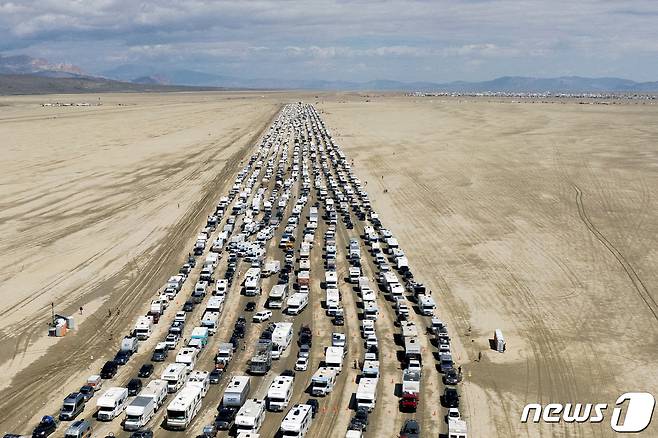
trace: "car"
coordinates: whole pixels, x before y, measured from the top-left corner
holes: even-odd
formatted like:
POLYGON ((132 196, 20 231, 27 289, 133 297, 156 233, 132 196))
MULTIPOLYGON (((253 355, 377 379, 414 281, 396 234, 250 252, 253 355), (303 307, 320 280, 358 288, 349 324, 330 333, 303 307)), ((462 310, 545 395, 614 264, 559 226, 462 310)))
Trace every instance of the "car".
POLYGON ((310 358, 310 351, 311 349, 309 345, 305 344, 304 344, 302 345, 301 345, 299 350, 298 357, 310 358))
POLYGON ((308 399, 305 404, 310 405, 312 409, 312 417, 314 418, 318 412, 319 410, 319 403, 317 399, 308 399))
POLYGON ((141 430, 134 431, 130 436, 130 438, 153 438, 153 433, 151 429, 139 429, 141 430))
POLYGON ((194 256, 190 255, 189 257, 188 255, 187 264, 189 264, 193 269, 196 265, 196 258, 194 256))
POLYGON ((256 303, 252 301, 251 301, 247 303, 245 307, 245 311, 254 311, 256 307, 256 303))
POLYGON ((456 389, 451 387, 447 387, 444 389, 444 393, 442 397, 443 406, 450 408, 459 408, 459 397, 458 393, 456 389))
POLYGON ((85 400, 85 401, 89 401, 93 397, 95 393, 95 389, 93 386, 89 385, 85 385, 80 388, 78 392, 84 396, 85 400))
POLYGON ((52 416, 47 415, 43 417, 38 425, 33 429, 32 436, 34 438, 41 438, 46 437, 54 433, 57 427, 57 424, 52 416))
POLYGON ((202 434, 198 436, 200 437, 198 438, 213 438, 217 436, 217 429, 216 425, 212 424, 203 427, 202 434))
POLYGON ((308 368, 308 361, 309 363, 308 357, 299 357, 296 362, 295 365, 295 370, 298 371, 306 371, 308 368))
POLYGON ((281 372, 280 376, 284 376, 293 377, 293 378, 295 377, 295 373, 293 370, 287 369, 282 372, 281 372))
POLYGON ((138 377, 143 378, 147 378, 151 376, 154 370, 154 368, 153 364, 147 363, 148 364, 143 364, 138 373, 138 377))
POLYGON ((123 350, 119 350, 115 356, 114 361, 117 365, 124 365, 127 363, 131 356, 131 352, 129 351, 123 350))
POLYGON ((223 374, 223 370, 222 369, 218 369, 216 368, 211 371, 209 375, 209 382, 212 384, 218 384, 223 374))
POLYGON ((454 368, 449 370, 443 375, 443 383, 447 385, 456 385, 459 381, 459 373, 454 368))
POLYGON ((450 419, 454 419, 459 420, 461 417, 458 408, 449 408, 448 411, 447 418, 450 419))
POLYGON ((272 311, 267 310, 263 310, 258 312, 253 315, 252 320, 254 322, 263 322, 269 320, 272 316, 272 311))
POLYGON ((169 350, 171 350, 175 349, 180 339, 180 335, 173 333, 169 333, 166 337, 164 342, 167 344, 169 350))
POLYGON ((244 338, 245 334, 245 327, 243 326, 237 326, 235 327, 234 328, 233 335, 234 335, 239 338, 244 338))
POLYGON ((186 316, 187 316, 185 311, 179 311, 175 313, 174 321, 184 323, 186 320, 186 316))
POLYGON ((333 319, 332 321, 333 325, 338 326, 344 326, 344 317, 340 315, 336 315, 333 319))
POLYGON ((142 383, 141 379, 137 378, 132 378, 129 382, 127 386, 129 396, 134 396, 138 394, 141 391, 142 387, 142 383))
POLYGON ((220 405, 218 409, 218 413, 215 419, 215 424, 218 429, 223 430, 229 430, 234 426, 235 417, 237 412, 235 408, 228 407, 224 407, 220 405))
POLYGON ((118 370, 118 364, 114 361, 107 361, 103 366, 99 374, 100 374, 101 378, 104 379, 110 379, 114 377, 118 370))
POLYGON ((421 434, 420 430, 420 426, 416 420, 412 419, 405 420, 405 422, 400 432, 399 438, 420 438, 421 434))
POLYGON ((176 321, 173 321, 169 329, 169 334, 172 334, 181 335, 183 331, 185 326, 185 322, 183 321, 177 320, 179 321, 174 320, 176 321))
POLYGON ((368 421, 368 413, 367 408, 358 408, 354 416, 351 420, 348 427, 349 430, 356 430, 364 432, 367 431, 368 421))
POLYGON ((186 312, 190 312, 194 310, 194 307, 195 303, 191 300, 186 300, 182 308, 183 311, 186 312))

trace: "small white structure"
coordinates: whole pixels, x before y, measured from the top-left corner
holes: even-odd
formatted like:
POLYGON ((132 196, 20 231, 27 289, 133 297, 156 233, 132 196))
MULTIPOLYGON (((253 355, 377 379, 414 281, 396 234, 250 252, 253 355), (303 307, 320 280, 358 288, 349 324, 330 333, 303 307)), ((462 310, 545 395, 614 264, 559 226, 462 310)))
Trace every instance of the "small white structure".
POLYGON ((501 330, 500 329, 496 329, 494 333, 494 344, 496 351, 502 353, 505 351, 506 347, 506 343, 503 335, 501 330))

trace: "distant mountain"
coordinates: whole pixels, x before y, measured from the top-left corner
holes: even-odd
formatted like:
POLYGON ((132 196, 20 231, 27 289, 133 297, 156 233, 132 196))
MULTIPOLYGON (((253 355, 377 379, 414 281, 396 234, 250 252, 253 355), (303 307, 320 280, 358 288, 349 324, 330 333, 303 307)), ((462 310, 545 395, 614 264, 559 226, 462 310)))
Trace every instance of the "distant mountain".
POLYGON ((0 74, 27 74, 38 75, 48 77, 78 77, 85 76, 85 73, 78 67, 74 65, 65 63, 53 63, 41 58, 34 58, 26 55, 4 56, 0 54, 0 74))

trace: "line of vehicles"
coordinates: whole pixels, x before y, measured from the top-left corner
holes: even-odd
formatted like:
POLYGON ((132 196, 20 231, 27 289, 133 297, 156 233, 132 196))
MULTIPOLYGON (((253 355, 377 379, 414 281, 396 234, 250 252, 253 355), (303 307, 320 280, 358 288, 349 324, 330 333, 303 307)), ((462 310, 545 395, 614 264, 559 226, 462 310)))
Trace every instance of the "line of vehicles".
MULTIPOLYGON (((366 224, 362 238, 378 271, 378 292, 363 273, 361 243, 351 238, 348 249, 349 279, 362 303, 361 333, 365 347, 355 398, 355 412, 345 436, 352 438, 367 434, 368 416, 376 406, 380 378, 379 345, 374 325, 381 311, 377 304, 377 295, 383 293, 394 307, 404 341, 405 361, 402 377, 401 409, 415 410, 419 403, 422 368, 420 333, 409 317, 413 302, 430 321, 428 331, 434 335, 445 383, 452 386, 460 379, 451 360, 447 327, 434 315, 436 304, 423 285, 414 281, 407 260, 396 239, 381 224, 360 181, 353 175, 344 153, 335 145, 313 106, 287 105, 264 137, 258 149, 239 172, 227 196, 222 196, 194 243, 190 255, 177 274, 169 278, 150 303, 146 315, 138 317, 130 333, 122 339, 118 353, 77 392, 66 397, 59 419, 70 422, 83 413, 85 404, 125 365, 158 330, 158 324, 174 312, 173 319, 163 338, 153 346, 151 362, 165 362, 162 374, 142 387, 141 377, 150 377, 146 370, 126 386, 110 386, 96 400, 96 421, 109 421, 122 417, 122 427, 137 437, 153 436, 150 425, 165 405, 163 424, 170 430, 188 430, 201 410, 210 385, 219 383, 232 363, 248 328, 245 317, 237 318, 229 342, 213 340, 223 322, 224 306, 241 263, 249 266, 239 286, 243 296, 258 297, 263 293, 264 279, 276 276, 276 283, 268 291, 264 309, 256 311, 255 303, 247 303, 254 323, 267 323, 277 310, 293 319, 309 306, 311 293, 322 293, 324 310, 336 328, 329 345, 324 347, 324 359, 311 376, 308 391, 312 396, 325 397, 334 390, 347 354, 347 336, 339 330, 345 318, 337 270, 337 227, 353 229, 352 214, 366 224), (323 248, 324 270, 323 291, 311 290, 311 257, 320 220, 327 222, 323 248), (283 229, 278 245, 284 259, 265 259, 268 244, 283 229), (183 290, 192 290, 178 312, 168 310, 183 290), (204 354, 214 354, 213 369, 202 370, 197 366, 204 354), (190 313, 206 303, 200 318, 193 322, 190 313), (319 202, 308 207, 312 187, 319 202), (198 270, 198 281, 192 286, 188 278, 198 270), (223 279, 218 270, 220 262, 227 264, 223 279), (287 142, 294 142, 290 157, 287 142), (284 222, 284 211, 292 210, 284 222)), ((214 423, 203 431, 207 436, 229 428, 237 437, 257 437, 267 412, 287 412, 278 428, 282 436, 306 437, 319 407, 316 398, 290 406, 295 386, 295 372, 285 372, 273 378, 263 398, 254 398, 253 381, 271 372, 272 363, 288 353, 295 335, 292 321, 270 322, 258 338, 244 373, 232 375, 224 391, 214 423)), ((297 334, 298 352, 294 369, 302 373, 308 369, 313 336, 310 328, 302 326, 297 334)), ((457 406, 450 406, 450 438, 466 438, 465 424, 459 417, 457 406)), ((93 420, 74 421, 65 434, 68 438, 88 436, 74 428, 93 431, 93 420), (87 430, 79 421, 90 424, 87 430)), ((399 436, 420 436, 420 426, 410 419, 399 436)), ((48 436, 58 425, 46 417, 38 427, 47 432, 34 436, 48 436)), ((441 400, 459 400, 455 390, 453 396, 446 394, 441 400)))

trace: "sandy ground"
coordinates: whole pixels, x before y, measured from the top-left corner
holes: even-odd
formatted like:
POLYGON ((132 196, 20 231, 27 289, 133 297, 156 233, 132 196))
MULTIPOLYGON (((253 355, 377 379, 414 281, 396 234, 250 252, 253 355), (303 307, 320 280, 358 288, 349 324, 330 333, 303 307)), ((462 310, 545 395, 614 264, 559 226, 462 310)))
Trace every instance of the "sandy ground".
MULTIPOLYGON (((366 181, 375 206, 409 255, 412 268, 439 296, 439 315, 449 322, 453 338, 458 340, 457 360, 464 366, 465 382, 462 387, 463 412, 474 436, 606 437, 615 435, 609 426, 610 413, 602 424, 563 425, 524 425, 519 420, 525 403, 583 402, 614 403, 620 393, 643 390, 658 395, 658 307, 657 303, 658 221, 654 220, 658 201, 658 110, 655 106, 493 102, 401 97, 366 97, 346 94, 337 98, 326 98, 317 106, 335 138, 355 164, 356 174, 366 181), (495 328, 503 329, 509 347, 503 355, 488 348, 495 328)), ((657 420, 641 435, 657 436, 657 420)))
POLYGON ((0 234, 0 288, 2 320, 0 324, 0 386, 4 419, 50 386, 42 382, 68 378, 76 365, 89 365, 90 359, 108 353, 105 335, 123 332, 132 319, 117 317, 117 310, 129 317, 136 306, 145 304, 144 293, 156 290, 179 265, 219 191, 232 180, 241 160, 249 153, 257 136, 279 109, 282 97, 275 95, 222 94, 104 95, 100 107, 42 108, 39 102, 60 100, 95 101, 95 96, 3 97, 0 115, 0 135, 3 139, 3 173, 0 177, 0 234), (51 302, 55 302, 55 311, 65 315, 75 314, 80 329, 63 339, 46 338, 51 302), (74 344, 76 356, 69 355, 74 344), (106 317, 112 308, 113 318, 106 317))

